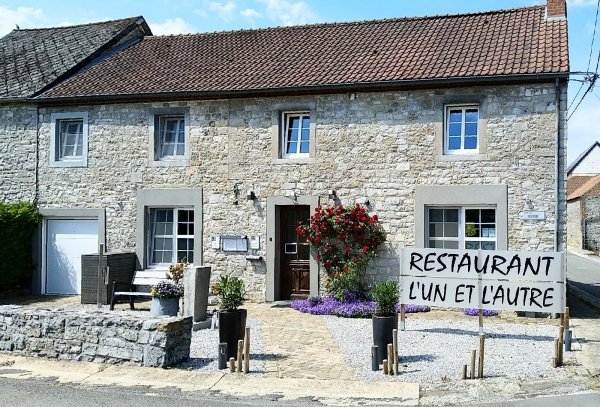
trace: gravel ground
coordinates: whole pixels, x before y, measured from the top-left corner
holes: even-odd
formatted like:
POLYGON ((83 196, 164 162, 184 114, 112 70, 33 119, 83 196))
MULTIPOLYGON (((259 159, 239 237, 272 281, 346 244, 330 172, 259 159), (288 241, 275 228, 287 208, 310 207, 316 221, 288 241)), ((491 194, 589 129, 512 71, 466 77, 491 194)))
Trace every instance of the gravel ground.
MULTIPOLYGON (((453 321, 415 320, 407 321, 406 331, 398 333, 400 362, 399 367, 401 374, 397 377, 384 376, 381 372, 372 372, 370 358, 372 335, 372 321, 368 319, 348 319, 331 316, 322 316, 332 334, 336 339, 348 363, 354 367, 357 376, 366 380, 397 380, 428 383, 460 379, 463 364, 470 365, 470 351, 479 349, 478 325, 475 317, 472 322, 453 321)), ((551 364, 553 338, 557 335, 558 327, 548 325, 496 324, 485 322, 486 331, 484 373, 486 377, 493 377, 523 380, 537 380, 566 374, 562 369, 552 369, 551 364)))
MULTIPOLYGON (((193 332, 190 350, 190 360, 180 365, 179 367, 195 369, 205 372, 218 372, 218 350, 219 338, 218 329, 204 329, 193 332)), ((258 321, 248 317, 246 326, 250 327, 251 338, 250 345, 250 373, 254 373, 263 374, 265 370, 264 347, 260 326, 258 321)))

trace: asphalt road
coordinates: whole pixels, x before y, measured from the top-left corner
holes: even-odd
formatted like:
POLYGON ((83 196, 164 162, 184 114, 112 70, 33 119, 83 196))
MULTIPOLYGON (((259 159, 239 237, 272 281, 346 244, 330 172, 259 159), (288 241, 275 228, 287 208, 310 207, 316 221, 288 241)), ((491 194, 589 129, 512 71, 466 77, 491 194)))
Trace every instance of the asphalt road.
POLYGON ((571 284, 600 299, 600 263, 572 254, 568 252, 567 259, 567 278, 571 284))
POLYGON ((197 392, 183 392, 171 389, 163 389, 159 390, 142 387, 95 386, 91 387, 60 384, 53 380, 20 379, 0 378, 0 407, 97 407, 114 406, 137 407, 260 407, 279 407, 298 406, 313 407, 321 404, 315 403, 309 400, 297 400, 295 404, 283 401, 275 401, 279 396, 253 399, 236 399, 229 397, 221 396, 217 393, 197 392))

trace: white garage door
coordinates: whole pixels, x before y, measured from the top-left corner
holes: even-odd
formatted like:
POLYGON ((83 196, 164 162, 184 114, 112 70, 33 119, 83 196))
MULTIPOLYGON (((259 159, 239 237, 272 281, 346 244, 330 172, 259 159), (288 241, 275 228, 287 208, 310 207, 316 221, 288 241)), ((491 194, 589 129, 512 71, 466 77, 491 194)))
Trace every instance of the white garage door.
POLYGON ((60 220, 47 220, 46 294, 81 294, 81 254, 98 253, 97 220, 60 220))

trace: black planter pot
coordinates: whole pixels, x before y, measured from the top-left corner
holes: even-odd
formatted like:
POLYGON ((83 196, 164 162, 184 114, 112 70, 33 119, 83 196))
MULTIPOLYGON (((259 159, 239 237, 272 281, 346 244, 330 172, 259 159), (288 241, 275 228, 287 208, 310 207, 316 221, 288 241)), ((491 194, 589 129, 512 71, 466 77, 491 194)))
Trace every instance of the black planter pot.
POLYGON ((392 316, 379 316, 373 315, 372 319, 373 323, 373 344, 378 346, 378 361, 380 365, 384 359, 387 359, 387 345, 393 343, 393 330, 398 328, 398 316, 396 314, 392 316))
POLYGON ((218 315, 219 317, 219 343, 227 342, 227 360, 232 357, 237 358, 237 348, 238 340, 243 340, 245 335, 245 330, 247 314, 247 309, 240 309, 232 311, 219 311, 218 315))

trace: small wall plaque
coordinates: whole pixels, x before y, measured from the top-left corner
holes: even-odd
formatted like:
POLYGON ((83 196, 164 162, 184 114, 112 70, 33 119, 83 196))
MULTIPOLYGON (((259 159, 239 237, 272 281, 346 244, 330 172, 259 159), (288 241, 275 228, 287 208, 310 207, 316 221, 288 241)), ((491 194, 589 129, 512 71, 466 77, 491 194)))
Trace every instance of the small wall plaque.
POLYGON ((260 248, 260 236, 256 235, 252 236, 249 236, 250 245, 250 249, 257 250, 261 249, 260 248))
POLYGON ((545 218, 545 211, 524 211, 521 216, 521 219, 526 220, 544 220, 545 218))

